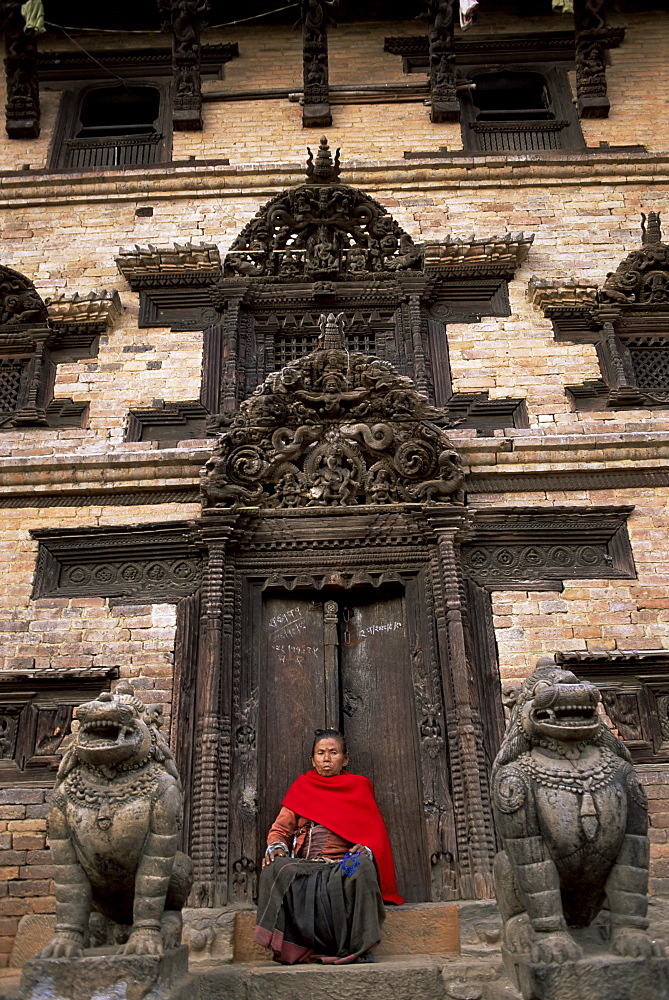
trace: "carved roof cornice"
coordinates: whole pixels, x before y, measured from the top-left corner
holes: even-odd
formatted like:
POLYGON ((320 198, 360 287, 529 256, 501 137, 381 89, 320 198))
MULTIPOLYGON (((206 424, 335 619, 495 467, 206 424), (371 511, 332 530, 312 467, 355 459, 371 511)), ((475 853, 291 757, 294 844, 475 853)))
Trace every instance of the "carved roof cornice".
MULTIPOLYGON (((41 81, 69 80, 90 80, 99 77, 109 78, 109 70, 125 77, 172 76, 172 48, 145 47, 126 50, 96 50, 94 62, 89 55, 76 50, 40 51, 38 57, 38 73, 41 81)), ((202 45, 200 70, 203 75, 218 75, 222 65, 239 56, 238 43, 220 43, 211 45, 202 45)))
POLYGON ((546 311, 555 308, 588 309, 597 305, 598 285, 586 279, 578 278, 554 279, 545 279, 532 276, 528 284, 527 295, 528 301, 539 309, 546 311))
POLYGON ((119 676, 119 666, 109 667, 67 668, 32 669, 22 670, 6 670, 0 671, 0 691, 10 690, 18 684, 24 687, 28 684, 34 684, 42 685, 75 680, 97 680, 114 679, 119 676))
POLYGON ((523 263, 535 238, 533 234, 526 236, 523 232, 516 234, 507 234, 498 237, 480 238, 473 237, 467 238, 450 237, 440 242, 428 242, 424 244, 424 268, 426 273, 453 277, 474 275, 489 276, 512 276, 517 268, 523 263))
POLYGON ((170 248, 160 248, 150 244, 145 247, 137 245, 131 250, 122 250, 116 260, 118 268, 133 290, 167 284, 176 285, 197 285, 208 284, 216 280, 222 274, 220 254, 217 245, 208 243, 196 244, 191 243, 181 244, 176 243, 170 248))
MULTIPOLYGON (((458 62, 462 64, 484 62, 495 56, 505 55, 529 61, 575 59, 575 37, 573 31, 517 34, 500 34, 469 38, 458 38, 455 42, 455 51, 458 62)), ((429 56, 429 42, 426 34, 385 37, 384 51, 406 57, 429 56)), ((603 42, 607 48, 617 48, 625 37, 625 28, 611 28, 606 31, 603 42)))
POLYGON ((555 662, 561 665, 598 664, 605 666, 635 667, 641 669, 645 666, 651 666, 661 665, 669 667, 669 650, 664 649, 636 650, 629 650, 618 649, 614 650, 568 651, 556 651, 555 656, 555 662))
POLYGON ((122 311, 121 301, 117 290, 109 291, 105 289, 98 292, 93 291, 87 295, 81 296, 76 292, 72 295, 63 294, 46 300, 49 320, 53 328, 60 330, 66 327, 89 328, 94 327, 97 332, 102 332, 111 328, 122 311))

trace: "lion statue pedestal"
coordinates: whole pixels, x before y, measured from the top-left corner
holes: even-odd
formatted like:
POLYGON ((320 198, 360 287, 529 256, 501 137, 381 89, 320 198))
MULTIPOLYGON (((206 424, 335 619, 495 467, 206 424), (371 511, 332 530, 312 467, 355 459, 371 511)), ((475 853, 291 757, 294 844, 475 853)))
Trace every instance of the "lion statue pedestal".
POLYGON ((54 936, 39 957, 24 964, 21 989, 22 1000, 84 1000, 120 996, 132 1000, 160 1000, 182 996, 181 982, 187 975, 187 948, 181 946, 182 911, 192 884, 192 865, 189 858, 176 849, 183 808, 180 780, 172 754, 159 733, 162 705, 144 706, 127 682, 121 682, 113 695, 104 691, 96 700, 78 707, 79 731, 60 765, 48 815, 48 836, 54 864, 56 923, 54 936), (125 983, 126 993, 117 992, 125 983))
POLYGON ((597 688, 551 663, 540 661, 536 671, 519 687, 506 694, 512 711, 509 727, 493 768, 493 804, 503 847, 494 862, 495 889, 504 924, 502 952, 507 970, 526 1000, 662 1000, 669 997, 669 963, 660 944, 647 935, 647 895, 649 854, 647 802, 625 746, 606 728, 598 711, 600 697, 597 688))

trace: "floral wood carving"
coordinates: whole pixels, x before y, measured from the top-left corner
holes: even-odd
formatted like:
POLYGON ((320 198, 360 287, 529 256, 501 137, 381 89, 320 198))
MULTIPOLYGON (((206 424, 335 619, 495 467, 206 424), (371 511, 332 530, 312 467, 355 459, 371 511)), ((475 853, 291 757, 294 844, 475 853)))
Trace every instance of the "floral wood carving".
POLYGON ((236 239, 224 263, 224 277, 275 277, 281 281, 353 280, 391 276, 398 271, 420 269, 422 254, 410 237, 381 205, 365 193, 339 182, 339 149, 333 161, 327 139, 322 137, 315 161, 310 149, 307 164, 307 183, 283 192, 264 206, 236 239))
POLYGON ((5 328, 28 324, 35 325, 45 324, 47 320, 47 309, 30 279, 8 267, 0 265, 0 328, 5 328))
POLYGON ((646 307, 669 305, 669 245, 661 241, 660 214, 650 211, 647 219, 643 215, 642 238, 642 246, 624 259, 615 272, 608 277, 600 293, 600 302, 607 303, 640 305, 646 307))
POLYGON ((227 507, 249 506, 283 508, 324 507, 405 502, 463 503, 463 475, 460 460, 443 427, 448 423, 444 411, 431 406, 409 378, 398 375, 392 365, 377 358, 346 351, 344 334, 344 315, 321 317, 321 335, 318 349, 269 376, 240 407, 226 430, 219 436, 216 449, 202 472, 202 489, 204 506, 227 507))

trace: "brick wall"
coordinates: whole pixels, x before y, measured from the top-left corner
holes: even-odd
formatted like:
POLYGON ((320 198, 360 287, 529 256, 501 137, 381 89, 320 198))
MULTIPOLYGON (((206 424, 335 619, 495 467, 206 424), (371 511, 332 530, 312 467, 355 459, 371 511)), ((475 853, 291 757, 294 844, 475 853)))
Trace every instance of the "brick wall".
MULTIPOLYGON (((497 431, 489 449, 467 459, 493 471, 505 468, 492 446, 502 438, 525 441, 526 467, 541 468, 542 449, 554 442, 550 463, 566 463, 579 439, 586 467, 604 440, 630 441, 625 465, 634 466, 636 453, 629 434, 658 438, 669 429, 667 409, 573 412, 563 387, 600 376, 594 346, 555 342, 550 323, 526 301, 528 277, 587 277, 599 283, 639 241, 639 212, 669 209, 669 119, 659 106, 657 89, 669 49, 669 14, 659 13, 610 18, 613 25, 629 21, 625 43, 611 54, 608 82, 613 111, 607 120, 582 122, 587 143, 645 144, 659 155, 643 162, 612 158, 595 163, 559 153, 539 160, 467 157, 450 164, 403 159, 403 152, 462 147, 458 124, 431 125, 424 104, 334 105, 330 143, 342 147, 343 179, 361 187, 385 205, 415 240, 524 231, 537 234, 530 256, 509 286, 512 316, 447 327, 454 390, 527 398, 530 429, 497 431)), ((58 366, 55 394, 91 404, 86 428, 0 430, 0 493, 97 478, 96 486, 113 485, 122 461, 153 464, 152 482, 172 483, 173 471, 160 471, 160 454, 151 442, 122 443, 128 408, 151 405, 154 399, 189 400, 199 397, 202 334, 138 328, 138 298, 119 275, 113 259, 121 246, 208 241, 223 251, 264 202, 303 177, 305 146, 315 147, 320 133, 302 129, 300 105, 280 99, 204 103, 204 132, 176 134, 173 157, 182 163, 139 176, 133 171, 110 172, 87 187, 84 177, 62 175, 46 181, 29 171, 0 191, 0 260, 33 278, 42 296, 116 287, 125 309, 101 343, 98 357, 58 366), (230 159, 230 169, 183 165, 189 157, 230 159), (152 217, 137 217, 137 208, 153 207, 152 217)), ((127 525, 198 516, 198 504, 165 504, 158 507, 77 507, 2 509, 0 542, 5 580, 0 595, 0 669, 119 665, 149 700, 171 705, 175 606, 112 606, 102 599, 30 600, 36 549, 29 529, 127 525)), ((569 583, 559 592, 493 594, 502 679, 524 677, 543 651, 666 648, 669 643, 669 488, 476 496, 476 505, 636 504, 628 525, 639 579, 569 583)), ((17 920, 24 912, 48 912, 53 908, 44 838, 45 789, 22 787, 0 790, 0 965, 5 964, 17 920)), ((287 28, 236 27, 206 34, 205 41, 239 41, 241 57, 225 66, 223 81, 206 81, 205 91, 301 87, 300 34, 287 28)), ((382 53, 384 36, 420 33, 418 21, 342 26, 330 33, 332 84, 403 82, 400 57, 382 53)), ((669 772, 646 764, 639 769, 651 799, 652 891, 669 893, 669 772)), ((42 89, 42 135, 38 140, 0 143, 0 170, 44 167, 59 103, 59 89, 49 84, 42 89)), ((562 19, 523 19, 522 25, 485 16, 472 33, 564 28, 562 19)), ((166 45, 164 34, 105 38, 105 46, 166 45)), ((195 441, 180 449, 193 481, 198 467, 195 441)), ((453 434, 465 451, 474 434, 456 430, 453 434)))

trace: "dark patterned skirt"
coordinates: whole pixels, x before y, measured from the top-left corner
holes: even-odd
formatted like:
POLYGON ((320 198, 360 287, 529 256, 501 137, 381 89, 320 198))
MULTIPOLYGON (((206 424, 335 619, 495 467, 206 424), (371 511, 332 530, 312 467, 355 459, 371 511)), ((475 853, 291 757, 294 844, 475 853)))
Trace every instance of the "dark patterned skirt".
POLYGON ((336 863, 288 858, 278 858, 262 870, 259 882, 259 894, 255 942, 273 950, 275 960, 287 964, 312 961, 337 964, 353 962, 379 943, 385 912, 374 864, 365 854, 355 870, 348 874, 336 863))

